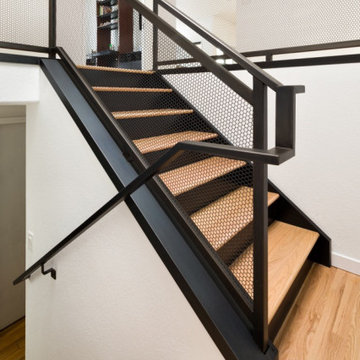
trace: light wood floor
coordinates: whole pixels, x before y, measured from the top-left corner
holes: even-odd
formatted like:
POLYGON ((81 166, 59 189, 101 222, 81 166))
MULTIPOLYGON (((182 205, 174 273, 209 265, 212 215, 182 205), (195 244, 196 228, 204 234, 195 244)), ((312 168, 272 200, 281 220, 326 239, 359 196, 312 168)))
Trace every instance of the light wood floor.
POLYGON ((25 318, 17 322, 4 330, 0 334, 0 360, 25 360, 25 318))
MULTIPOLYGON (((360 360, 360 277, 335 268, 327 268, 320 265, 314 265, 296 301, 274 343, 279 349, 279 360, 360 360)), ((0 360, 25 360, 25 320, 21 320, 0 333, 0 360)))
POLYGON ((334 268, 327 268, 320 265, 314 265, 281 330, 274 343, 279 349, 279 360, 360 360, 360 277, 350 273, 334 268))

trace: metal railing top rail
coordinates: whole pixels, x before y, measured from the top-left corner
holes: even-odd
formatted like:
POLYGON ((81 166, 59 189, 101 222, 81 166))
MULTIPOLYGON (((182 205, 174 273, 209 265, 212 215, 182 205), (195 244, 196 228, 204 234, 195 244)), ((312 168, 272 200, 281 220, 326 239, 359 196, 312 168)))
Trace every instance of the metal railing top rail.
MULTIPOLYGON (((294 156, 294 150, 286 148, 275 148, 267 150, 239 148, 229 145, 187 141, 178 143, 169 150, 156 162, 139 175, 108 202, 92 215, 44 255, 13 281, 14 285, 18 284, 27 279, 36 271, 41 268, 44 269, 45 264, 58 254, 62 250, 108 213, 129 196, 157 174, 180 155, 185 152, 194 152, 226 158, 256 162, 274 165, 279 165, 294 156)), ((55 269, 48 269, 46 273, 52 272, 56 276, 55 269)))
MULTIPOLYGON (((184 50, 192 56, 206 68, 228 85, 233 90, 245 99, 248 103, 253 104, 254 102, 252 89, 249 87, 205 52, 195 45, 167 22, 142 3, 137 0, 126 0, 132 7, 153 24, 157 29, 161 31, 184 50)), ((181 20, 188 24, 192 23, 191 27, 207 38, 211 39, 211 42, 230 55, 238 62, 242 64, 253 76, 261 81, 276 92, 283 87, 283 84, 274 78, 242 55, 238 53, 185 15, 175 8, 164 2, 155 3, 168 8, 165 9, 170 9, 181 20)), ((294 87, 295 92, 302 92, 301 88, 294 87)))
POLYGON ((358 40, 353 40, 337 42, 309 45, 297 46, 281 48, 265 49, 266 50, 247 51, 242 53, 244 56, 249 57, 268 56, 289 54, 298 53, 317 51, 321 51, 342 49, 360 47, 360 39, 358 40))
POLYGON ((49 53, 51 48, 47 47, 38 46, 22 44, 7 42, 0 41, 0 48, 12 50, 27 51, 31 52, 44 53, 49 53))
MULTIPOLYGON (((238 52, 206 29, 202 26, 193 20, 174 6, 163 0, 154 0, 157 4, 162 6, 166 10, 180 20, 189 27, 195 31, 199 34, 210 43, 222 51, 229 58, 236 62, 240 65, 252 75, 263 82, 266 85, 275 91, 280 87, 284 85, 279 81, 266 72, 242 54, 238 52)), ((126 0, 129 2, 133 3, 133 0, 126 0)), ((172 40, 176 41, 175 39, 172 40)))
POLYGON ((251 104, 253 103, 253 98, 252 89, 242 82, 234 75, 213 59, 205 52, 195 45, 167 22, 138 0, 126 0, 131 6, 155 26, 157 30, 161 31, 173 41, 193 57, 216 76, 226 83, 229 87, 251 104))

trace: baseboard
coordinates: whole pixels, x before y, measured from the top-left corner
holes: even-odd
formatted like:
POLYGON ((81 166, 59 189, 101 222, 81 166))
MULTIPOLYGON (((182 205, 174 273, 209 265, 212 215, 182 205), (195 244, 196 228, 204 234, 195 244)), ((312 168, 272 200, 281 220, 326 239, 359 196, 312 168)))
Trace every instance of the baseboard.
POLYGON ((6 117, 4 118, 0 118, 0 125, 9 125, 21 123, 25 123, 25 117, 6 117))
POLYGON ((4 332, 5 331, 16 324, 17 323, 24 320, 25 318, 25 316, 24 316, 20 318, 11 323, 0 329, 0 332, 4 332))
POLYGON ((353 273, 357 275, 360 275, 360 260, 359 260, 342 255, 335 252, 332 252, 332 264, 333 266, 347 271, 353 273))

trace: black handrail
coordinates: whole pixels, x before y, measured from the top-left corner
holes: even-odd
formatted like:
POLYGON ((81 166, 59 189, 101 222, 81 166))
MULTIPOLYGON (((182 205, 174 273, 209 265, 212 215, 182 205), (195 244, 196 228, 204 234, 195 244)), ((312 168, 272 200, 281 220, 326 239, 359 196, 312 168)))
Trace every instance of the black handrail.
MULTIPOLYGON (((175 7, 167 2, 163 0, 154 0, 154 2, 162 6, 166 10, 184 23, 199 34, 205 39, 217 48, 223 51, 224 54, 236 62, 240 65, 251 74, 258 79, 275 91, 284 84, 276 79, 259 67, 252 62, 243 55, 238 52, 232 48, 206 29, 185 14, 175 7)), ((132 3, 134 1, 126 0, 132 3)))
POLYGON ((251 104, 253 103, 252 89, 240 80, 233 74, 227 70, 221 65, 219 64, 206 53, 181 34, 173 27, 146 6, 137 0, 126 0, 130 5, 149 21, 159 30, 163 32, 168 37, 187 52, 195 58, 205 67, 224 82, 234 91, 251 104))
POLYGON ((198 142, 182 142, 177 144, 168 151, 156 162, 137 177, 121 191, 92 215, 60 242, 56 245, 18 277, 13 282, 14 286, 27 279, 37 270, 44 267, 45 264, 87 230, 134 192, 173 161, 184 152, 195 152, 220 157, 257 162, 265 164, 279 165, 294 156, 294 152, 292 149, 280 148, 275 148, 267 151, 254 149, 239 148, 228 145, 198 142))
POLYGON ((49 49, 48 47, 36 46, 32 45, 22 44, 7 42, 0 41, 0 48, 8 49, 13 50, 26 51, 40 53, 49 53, 49 49))
POLYGON ((308 45, 288 47, 284 48, 276 48, 272 49, 249 51, 241 53, 247 57, 251 57, 266 56, 270 60, 273 55, 278 55, 298 53, 317 51, 321 51, 341 49, 357 47, 360 47, 360 40, 349 40, 351 41, 332 42, 328 43, 308 45))

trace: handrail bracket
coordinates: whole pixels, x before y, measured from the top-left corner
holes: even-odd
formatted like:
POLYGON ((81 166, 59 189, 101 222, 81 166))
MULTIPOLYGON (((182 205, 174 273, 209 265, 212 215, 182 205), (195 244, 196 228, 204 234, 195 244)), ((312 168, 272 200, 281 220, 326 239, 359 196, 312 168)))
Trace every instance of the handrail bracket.
POLYGON ((45 264, 43 264, 45 263, 41 264, 41 273, 44 275, 46 275, 50 273, 51 277, 55 280, 56 280, 56 270, 54 268, 50 268, 47 270, 45 270, 45 264))

